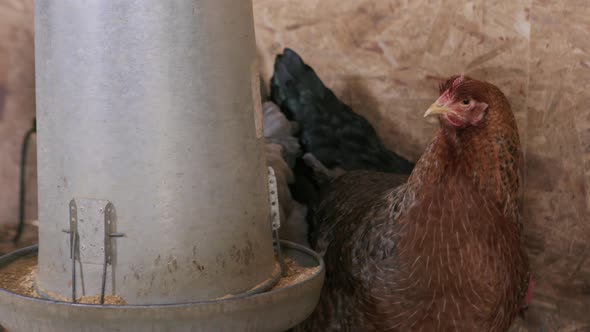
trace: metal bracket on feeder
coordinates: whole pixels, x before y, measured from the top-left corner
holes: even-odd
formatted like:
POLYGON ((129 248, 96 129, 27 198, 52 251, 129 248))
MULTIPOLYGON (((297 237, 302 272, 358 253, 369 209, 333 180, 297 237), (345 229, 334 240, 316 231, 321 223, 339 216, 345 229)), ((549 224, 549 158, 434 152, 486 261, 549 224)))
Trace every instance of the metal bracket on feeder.
MULTIPOLYGON (((101 304, 103 304, 105 294, 107 265, 112 264, 113 256, 113 248, 111 239, 114 237, 124 237, 124 234, 114 232, 115 218, 115 210, 113 204, 107 200, 93 199, 72 199, 69 204, 70 224, 70 229, 62 231, 70 235, 70 257, 72 261, 72 302, 76 302, 76 283, 77 279, 76 270, 76 259, 82 265, 87 264, 103 266, 100 286, 101 304)), ((85 274, 87 279, 94 279, 92 275, 85 274)))
POLYGON ((70 218, 69 220, 70 228, 62 230, 64 232, 70 235, 70 257, 71 261, 72 281, 72 302, 75 303, 76 301, 76 269, 75 264, 77 255, 76 250, 78 241, 77 222, 77 208, 76 203, 74 199, 72 199, 69 204, 69 214, 70 218))
POLYGON ((273 168, 270 166, 268 166, 268 183, 269 189, 270 211, 270 216, 274 239, 277 247, 277 254, 282 276, 287 276, 284 260, 281 249, 279 236, 280 220, 280 214, 277 182, 276 175, 273 168))
POLYGON ((278 231, 280 227, 280 215, 278 195, 277 182, 275 173, 273 168, 269 166, 268 168, 269 174, 269 186, 270 208, 270 213, 272 229, 274 231, 278 231))

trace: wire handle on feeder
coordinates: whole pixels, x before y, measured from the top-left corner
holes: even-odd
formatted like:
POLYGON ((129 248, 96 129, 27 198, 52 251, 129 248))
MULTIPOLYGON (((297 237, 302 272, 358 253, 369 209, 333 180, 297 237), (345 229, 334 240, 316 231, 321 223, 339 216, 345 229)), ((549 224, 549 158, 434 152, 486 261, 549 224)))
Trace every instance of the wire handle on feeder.
POLYGON ((21 147, 20 179, 19 186, 19 222, 16 231, 16 233, 13 239, 13 243, 16 245, 20 239, 24 228, 25 200, 25 181, 26 173, 25 175, 26 160, 28 149, 29 142, 31 137, 37 131, 36 124, 36 116, 33 120, 32 126, 26 133, 23 139, 21 147))

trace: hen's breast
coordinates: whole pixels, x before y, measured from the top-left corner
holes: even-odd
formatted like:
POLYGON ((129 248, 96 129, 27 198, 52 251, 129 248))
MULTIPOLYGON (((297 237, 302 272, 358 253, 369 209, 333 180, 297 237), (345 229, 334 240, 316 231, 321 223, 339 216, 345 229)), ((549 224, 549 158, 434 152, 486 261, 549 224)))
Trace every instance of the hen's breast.
POLYGON ((392 257, 384 260, 380 268, 383 272, 371 286, 371 295, 383 311, 384 328, 394 325, 401 331, 416 330, 502 331, 506 330, 519 310, 528 270, 527 261, 520 248, 519 229, 516 220, 512 220, 505 215, 503 210, 491 194, 479 191, 467 181, 456 179, 446 183, 422 187, 420 194, 406 213, 402 213, 394 226, 396 246, 392 257))
POLYGON ((387 190, 378 179, 378 173, 360 172, 337 181, 320 207, 316 248, 323 253, 327 268, 326 282, 318 308, 306 324, 308 331, 501 331, 507 329, 520 307, 523 292, 526 288, 527 261, 520 249, 519 230, 516 222, 506 217, 499 204, 485 193, 479 191, 467 181, 458 180, 431 186, 423 186, 417 195, 405 186, 387 190), (358 188, 372 188, 370 195, 358 188))

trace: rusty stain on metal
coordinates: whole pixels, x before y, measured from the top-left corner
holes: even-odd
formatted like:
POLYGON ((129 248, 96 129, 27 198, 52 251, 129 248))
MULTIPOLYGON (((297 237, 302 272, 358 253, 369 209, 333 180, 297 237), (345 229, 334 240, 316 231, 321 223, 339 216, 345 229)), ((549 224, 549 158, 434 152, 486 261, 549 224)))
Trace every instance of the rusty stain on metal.
POLYGON ((168 261, 167 267, 169 272, 172 273, 177 270, 178 270, 178 264, 176 258, 173 256, 169 256, 168 261))
POLYGON ((204 266, 199 264, 196 260, 192 260, 193 268, 198 270, 202 272, 203 270, 204 272, 205 268, 204 266))
POLYGON ((254 255, 252 247, 252 243, 248 240, 245 247, 241 249, 238 249, 235 245, 230 248, 229 252, 229 256, 237 262, 237 263, 241 263, 247 266, 249 265, 251 261, 254 257, 254 255))

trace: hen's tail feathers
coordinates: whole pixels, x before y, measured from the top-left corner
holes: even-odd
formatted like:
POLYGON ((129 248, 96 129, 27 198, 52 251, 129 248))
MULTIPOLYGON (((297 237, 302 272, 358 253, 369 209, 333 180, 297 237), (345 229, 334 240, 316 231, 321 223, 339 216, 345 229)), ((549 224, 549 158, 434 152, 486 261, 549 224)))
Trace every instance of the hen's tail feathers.
POLYGON ((312 68, 305 64, 298 54, 288 48, 276 57, 273 76, 271 80, 271 99, 278 105, 288 118, 298 123, 300 130, 299 135, 304 153, 311 153, 322 164, 329 169, 339 168, 346 171, 355 170, 372 170, 384 172, 409 174, 414 166, 411 162, 385 148, 371 125, 366 119, 352 111, 350 107, 340 101, 331 90, 326 87, 312 68))

